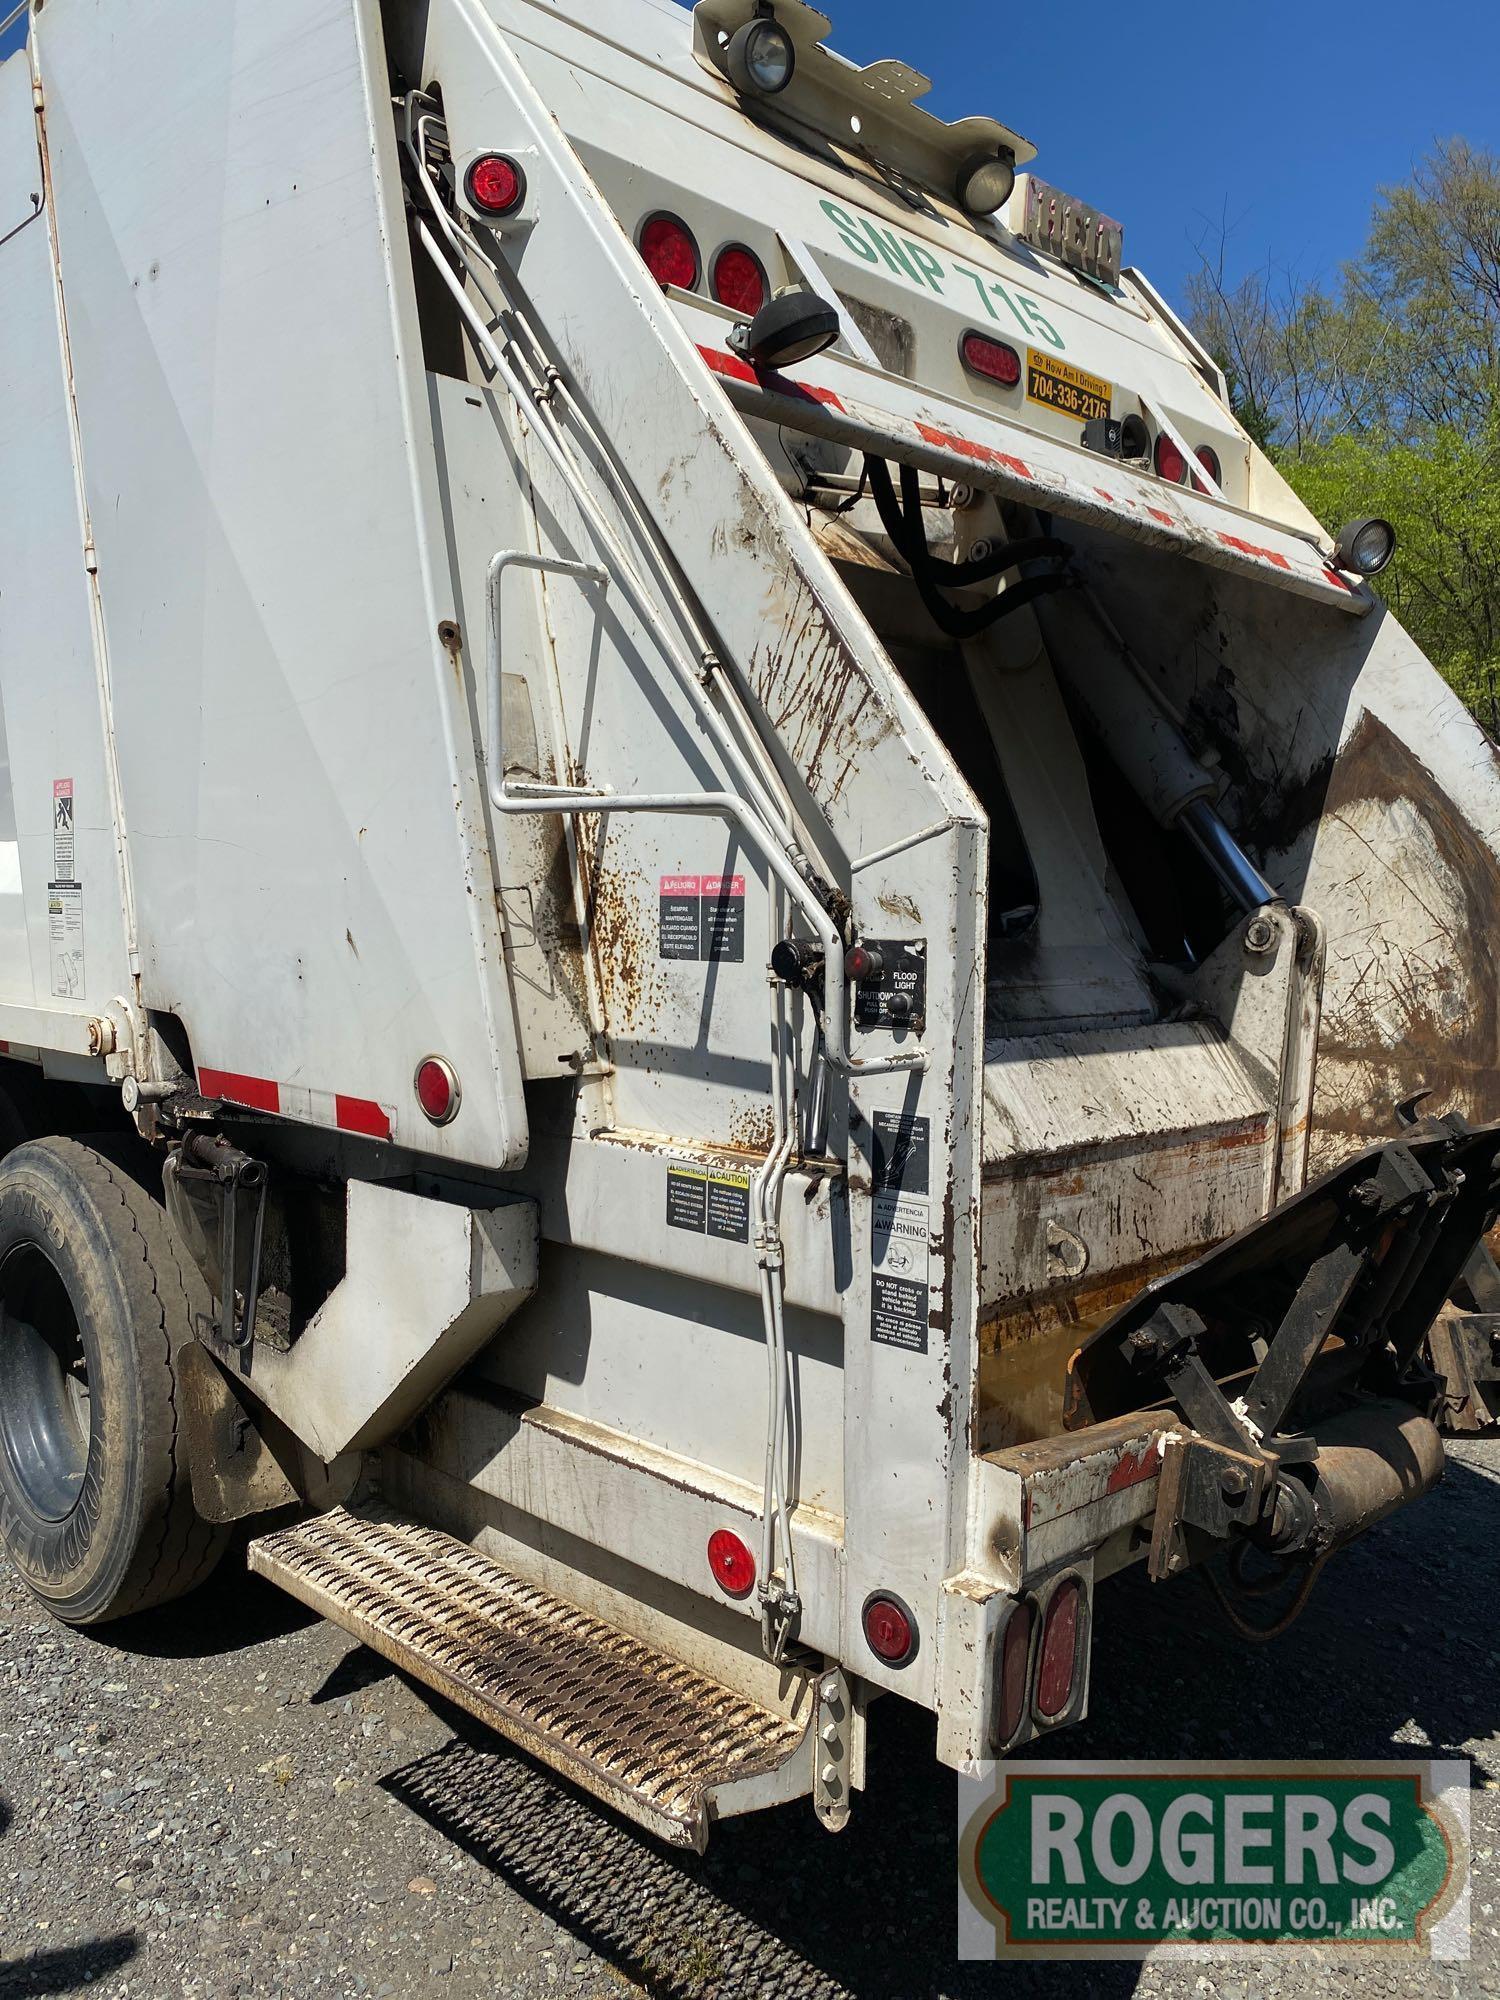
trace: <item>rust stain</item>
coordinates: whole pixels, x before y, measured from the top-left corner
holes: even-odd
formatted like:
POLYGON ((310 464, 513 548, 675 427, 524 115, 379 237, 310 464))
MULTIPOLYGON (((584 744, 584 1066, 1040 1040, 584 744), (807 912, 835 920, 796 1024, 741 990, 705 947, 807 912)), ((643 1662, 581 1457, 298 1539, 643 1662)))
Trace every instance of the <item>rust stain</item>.
POLYGON ((594 873, 589 892, 589 926, 594 945, 610 1035, 618 1035, 653 1023, 667 1000, 668 987, 659 958, 659 900, 654 885, 636 873, 601 864, 594 873))
POLYGON ((732 1114, 729 1123, 729 1145, 735 1150, 750 1154, 763 1156, 769 1153, 775 1141, 773 1113, 768 1103, 741 1108, 732 1114))
POLYGON ((1500 863, 1489 844, 1407 744, 1367 712, 1328 776, 1320 843, 1337 837, 1338 867, 1370 869, 1369 923, 1331 940, 1313 1119, 1313 1167, 1320 1171, 1395 1128, 1394 1105, 1423 1088, 1433 1091, 1428 1110, 1459 1110, 1476 1123, 1500 1118, 1500 1001, 1491 960, 1500 927, 1500 863), (1453 894, 1447 906, 1437 900, 1411 828, 1453 894), (1389 823, 1392 837, 1371 853, 1360 828, 1373 819, 1389 823), (1420 942, 1399 934, 1403 921, 1420 942))

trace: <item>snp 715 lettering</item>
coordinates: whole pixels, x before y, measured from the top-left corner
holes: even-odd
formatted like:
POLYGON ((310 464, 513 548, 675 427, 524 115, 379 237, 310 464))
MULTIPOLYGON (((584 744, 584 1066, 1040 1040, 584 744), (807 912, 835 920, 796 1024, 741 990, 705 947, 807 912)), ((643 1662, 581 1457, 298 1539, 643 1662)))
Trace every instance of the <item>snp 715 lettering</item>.
MULTIPOLYGON (((861 216, 857 218, 836 202, 825 199, 819 204, 848 248, 870 265, 884 264, 889 271, 942 297, 946 296, 944 265, 929 248, 861 216)), ((973 284, 981 307, 991 320, 999 321, 1003 318, 994 301, 1001 300, 1027 339, 1039 337, 1060 352, 1066 349, 1066 341, 1035 300, 1019 290, 1015 291, 966 266, 953 265, 953 274, 973 284)))

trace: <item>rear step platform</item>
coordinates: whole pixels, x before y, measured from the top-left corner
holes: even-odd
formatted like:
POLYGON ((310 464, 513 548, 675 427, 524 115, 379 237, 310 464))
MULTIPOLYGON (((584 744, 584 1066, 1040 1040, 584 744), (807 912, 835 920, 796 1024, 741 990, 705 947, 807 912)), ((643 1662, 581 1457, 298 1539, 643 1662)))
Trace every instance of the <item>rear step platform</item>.
POLYGON ((419 1524, 337 1510, 253 1541, 250 1566, 419 1680, 671 1845, 704 1851, 718 1790, 775 1773, 807 1742, 807 1725, 767 1709, 549 1592, 519 1579, 452 1536, 419 1524))

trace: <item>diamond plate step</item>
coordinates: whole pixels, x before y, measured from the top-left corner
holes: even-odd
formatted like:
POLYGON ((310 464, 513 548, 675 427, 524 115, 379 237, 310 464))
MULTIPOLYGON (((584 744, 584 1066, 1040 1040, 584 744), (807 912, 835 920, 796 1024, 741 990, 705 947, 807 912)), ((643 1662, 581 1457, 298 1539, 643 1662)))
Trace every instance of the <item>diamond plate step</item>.
POLYGON ((583 1788, 676 1846, 704 1849, 715 1788, 777 1770, 805 1742, 805 1726, 772 1712, 533 1584, 524 1582, 451 1536, 421 1525, 335 1511, 253 1541, 249 1566, 583 1788))

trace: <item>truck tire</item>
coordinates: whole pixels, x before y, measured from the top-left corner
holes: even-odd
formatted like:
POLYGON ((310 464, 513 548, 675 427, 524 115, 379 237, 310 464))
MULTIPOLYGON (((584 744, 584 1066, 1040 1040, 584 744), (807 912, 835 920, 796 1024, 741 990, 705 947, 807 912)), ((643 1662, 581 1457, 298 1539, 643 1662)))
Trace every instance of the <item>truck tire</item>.
POLYGON ((27 1586, 61 1621, 79 1626, 100 1623, 167 1602, 203 1582, 224 1552, 228 1532, 201 1521, 193 1506, 185 1437, 180 1429, 173 1358, 192 1334, 192 1309, 201 1283, 180 1255, 164 1212, 145 1190, 96 1152, 72 1139, 51 1138, 26 1144, 0 1162, 0 1536, 27 1586))

